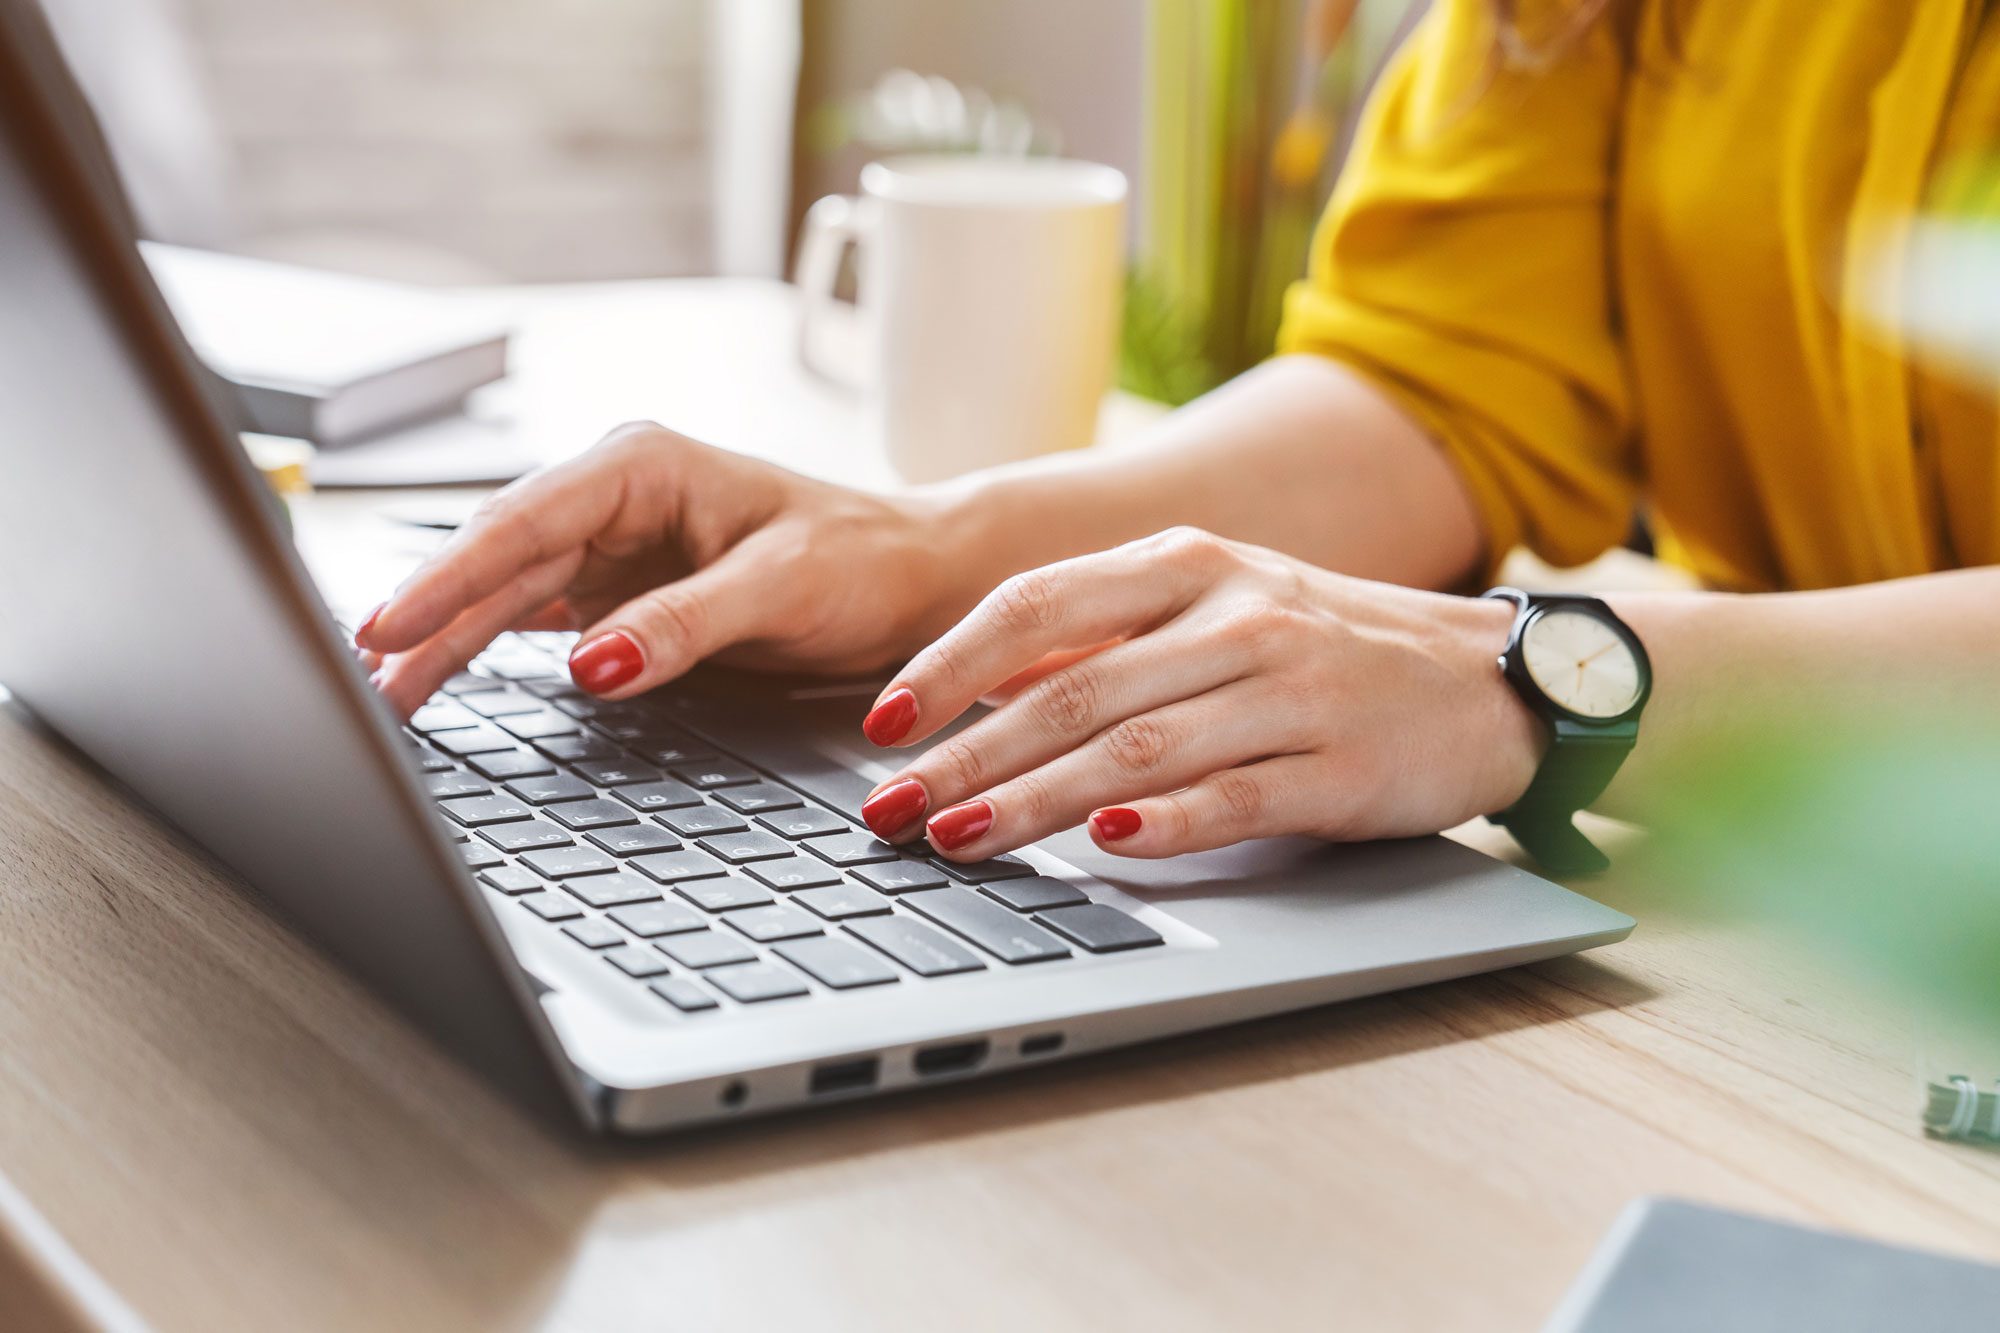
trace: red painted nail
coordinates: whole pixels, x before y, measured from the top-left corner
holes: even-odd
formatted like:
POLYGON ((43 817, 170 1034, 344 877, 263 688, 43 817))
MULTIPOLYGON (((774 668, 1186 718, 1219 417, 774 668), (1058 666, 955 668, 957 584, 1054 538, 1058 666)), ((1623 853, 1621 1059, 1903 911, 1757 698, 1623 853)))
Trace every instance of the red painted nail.
POLYGON ((883 700, 867 715, 862 724, 863 733, 871 743, 883 747, 893 745, 908 734, 915 722, 917 714, 917 701, 912 691, 907 688, 899 688, 883 700))
POLYGON ((389 603, 385 601, 376 606, 363 620, 355 631, 355 637, 357 644, 364 640, 389 603))
POLYGON ((942 851, 953 851, 965 847, 988 832, 994 823, 994 812, 988 800, 980 799, 948 807, 931 818, 927 827, 930 839, 942 851))
POLYGON ((569 658, 569 669, 575 683, 594 694, 604 694, 626 684, 639 675, 644 665, 643 654, 635 641, 623 631, 611 631, 580 645, 569 658))
POLYGON ((1132 809, 1119 807, 1101 809, 1090 816, 1095 832, 1106 842, 1113 842, 1125 839, 1138 832, 1142 824, 1141 816, 1132 809))
POLYGON ((920 782, 914 779, 903 779, 887 786, 869 797, 861 806, 861 813, 864 820, 877 835, 885 839, 905 830, 928 806, 928 795, 920 782))

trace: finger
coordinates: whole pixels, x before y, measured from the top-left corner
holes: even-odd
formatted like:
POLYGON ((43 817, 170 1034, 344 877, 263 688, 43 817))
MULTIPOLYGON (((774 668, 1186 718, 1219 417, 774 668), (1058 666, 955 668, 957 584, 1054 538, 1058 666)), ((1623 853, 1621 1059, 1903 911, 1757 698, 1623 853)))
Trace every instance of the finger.
POLYGON ((627 602, 584 631, 570 659, 571 676, 579 686, 605 699, 625 699, 673 680, 706 657, 787 623, 797 594, 797 581, 774 575, 772 563, 759 558, 760 543, 753 537, 686 577, 661 586, 627 602))
POLYGON ((1077 824, 1100 807, 1168 793, 1259 756, 1284 751, 1300 733, 1296 722, 1272 706, 1272 691, 1265 683, 1244 681, 1122 721, 1078 749, 995 786, 979 797, 945 808, 931 818, 926 831, 935 849, 954 860, 976 860, 1019 847, 1077 824))
POLYGON ((531 475, 500 490, 392 595, 360 629, 356 639, 364 646, 384 652, 408 651, 441 631, 467 609, 502 591, 529 569, 579 547, 605 530, 629 497, 617 474, 631 465, 631 441, 644 433, 634 428, 622 428, 579 457, 531 475))
POLYGON ((462 613, 446 627, 407 652, 390 655, 373 678, 378 689, 400 715, 406 717, 424 704, 445 680, 461 670, 499 635, 539 608, 545 607, 570 579, 582 557, 580 550, 530 570, 520 580, 462 613))
POLYGON ((509 627, 514 630, 524 632, 574 632, 578 627, 578 617, 566 599, 558 599, 531 613, 509 627))
POLYGON ((1055 651, 1044 655, 1041 659, 1002 683, 982 698, 992 701, 1004 702, 1014 697, 1029 686, 1060 670, 1097 654, 1123 640, 1115 639, 1087 647, 1055 651))
POLYGON ((1213 773, 1179 791, 1124 802, 1092 812, 1088 824, 1092 838, 1101 849, 1122 856, 1151 859, 1225 847, 1248 839, 1296 834, 1335 836, 1341 827, 1345 796, 1327 784, 1325 762, 1316 755, 1285 755, 1213 773))
MULTIPOLYGON (((895 817, 897 828, 876 827, 882 837, 918 832, 910 825, 919 812, 913 791, 901 784, 914 781, 923 795, 922 809, 936 810, 979 795, 1000 784, 1074 751, 1104 733, 1162 707, 1199 696, 1241 678, 1251 668, 1247 656, 1179 621, 1155 633, 1119 645, 1043 679, 962 733, 931 748, 877 790, 895 787, 903 794, 881 809, 884 821, 895 817)), ((1127 789, 1097 799, 1137 794, 1127 789)), ((872 812, 864 802, 864 819, 872 812)))
POLYGON ((1187 607, 1220 577, 1229 558, 1227 545, 1208 535, 1175 531, 1108 551, 1065 561, 1009 578, 945 635, 917 655, 884 692, 863 728, 876 745, 915 742, 940 729, 985 695, 1050 652, 1081 647, 1150 630, 1187 607))

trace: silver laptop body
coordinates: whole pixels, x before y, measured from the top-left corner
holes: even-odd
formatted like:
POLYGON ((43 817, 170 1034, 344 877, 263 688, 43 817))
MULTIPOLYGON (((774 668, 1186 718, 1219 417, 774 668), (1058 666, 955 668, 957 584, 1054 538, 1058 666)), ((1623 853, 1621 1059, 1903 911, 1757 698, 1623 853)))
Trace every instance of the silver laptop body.
MULTIPOLYGON (((189 353, 144 270, 101 143, 32 3, 0 0, 0 676, 37 718, 242 875, 268 903, 459 1056, 531 1106, 605 1132, 644 1133, 992 1073, 1242 1019, 1534 961, 1624 938, 1628 917, 1439 837, 1350 847, 1281 839, 1159 863, 1108 858, 1078 832, 1053 838, 966 881, 915 856, 842 865, 822 854, 849 833, 821 831, 771 855, 677 880, 678 852, 619 859, 616 831, 577 829, 569 851, 614 865, 568 876, 441 816, 430 785, 443 774, 476 775, 471 726, 406 734, 375 699, 233 436, 231 411, 189 353), (806 911, 808 889, 769 881, 773 864, 798 865, 855 901, 874 903, 884 864, 942 885, 878 895, 883 905, 853 917, 806 911), (721 968, 681 961, 695 936, 753 956, 721 968), (1068 898, 1124 934, 1108 945, 1053 903, 1068 898), (611 884, 651 897, 612 904, 611 884), (779 923, 771 939, 746 931, 747 922, 779 923), (733 889, 761 903, 716 906, 733 889), (585 941, 622 931, 609 949, 585 941)), ((642 723, 706 754, 646 787, 691 812, 734 812, 761 839, 793 817, 849 826, 860 799, 888 770, 857 743, 869 691, 699 673, 640 704, 642 723)), ((512 639, 441 710, 502 690, 576 720, 573 745, 506 740, 529 763, 628 739, 634 764, 671 757, 587 716, 591 704, 560 680, 561 641, 512 639)), ((633 805, 626 827, 654 843, 670 813, 633 805)), ((604 780, 593 795, 612 809, 636 788, 604 780)), ((584 771, 551 758, 553 777, 584 771)))

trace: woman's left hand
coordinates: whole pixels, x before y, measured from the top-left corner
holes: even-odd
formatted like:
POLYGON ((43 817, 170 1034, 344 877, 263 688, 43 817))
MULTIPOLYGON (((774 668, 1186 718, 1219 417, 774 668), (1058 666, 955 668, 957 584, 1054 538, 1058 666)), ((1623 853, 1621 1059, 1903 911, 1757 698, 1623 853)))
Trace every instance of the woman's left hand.
POLYGON ((1495 665, 1515 609, 1508 603, 1439 595, 1337 575, 1267 550, 1183 529, 1010 578, 942 638, 920 653, 884 692, 864 728, 877 745, 917 743, 1052 656, 1111 643, 1034 680, 977 723, 924 753, 872 795, 862 812, 879 835, 899 841, 927 834, 940 852, 962 862, 994 855, 1088 820, 1098 846, 1128 856, 1159 857, 1273 835, 1302 834, 1346 840, 1430 833, 1506 807, 1528 787, 1546 740, 1495 665))

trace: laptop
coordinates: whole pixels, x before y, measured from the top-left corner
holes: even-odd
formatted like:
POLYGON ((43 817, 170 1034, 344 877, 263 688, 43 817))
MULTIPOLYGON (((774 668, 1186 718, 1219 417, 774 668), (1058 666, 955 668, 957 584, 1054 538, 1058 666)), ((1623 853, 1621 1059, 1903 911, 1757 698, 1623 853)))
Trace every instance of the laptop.
POLYGON ((0 0, 0 678, 33 716, 235 871, 277 912, 467 1063, 537 1110, 603 1133, 644 1134, 1007 1071, 1253 1017, 1535 961, 1623 939, 1634 923, 1624 915, 1440 837, 1343 847, 1290 838, 1157 862, 1114 859, 1074 832, 975 866, 949 865, 874 841, 857 818, 860 801, 888 770, 858 737, 872 689, 700 671, 640 700, 608 705, 575 690, 564 674, 565 636, 508 635, 403 726, 375 697, 237 441, 224 399, 192 357, 149 278, 94 124, 30 0, 0 0))

